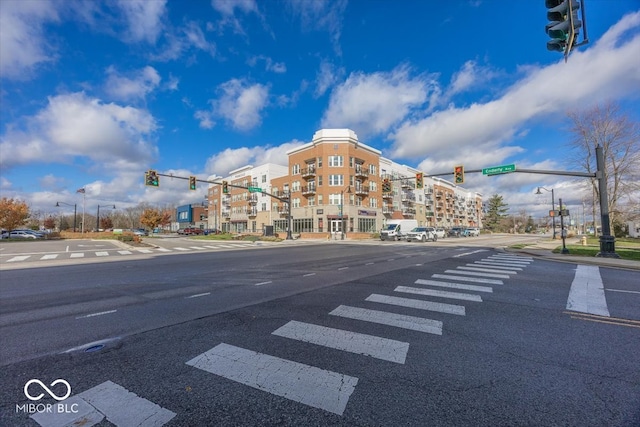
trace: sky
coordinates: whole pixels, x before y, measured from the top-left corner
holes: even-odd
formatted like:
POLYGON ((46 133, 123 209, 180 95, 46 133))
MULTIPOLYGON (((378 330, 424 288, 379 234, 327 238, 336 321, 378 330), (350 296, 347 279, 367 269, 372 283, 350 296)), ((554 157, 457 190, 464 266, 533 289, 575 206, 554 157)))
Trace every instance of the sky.
MULTIPOLYGON (((33 210, 54 214, 56 202, 80 205, 84 200, 77 190, 84 187, 87 211, 113 203, 120 209, 146 202, 156 206, 204 202, 205 184, 190 192, 187 181, 162 177, 160 188, 144 187, 144 172, 149 169, 179 176, 223 176, 243 165, 287 164, 286 151, 310 141, 317 130, 324 128, 352 128, 361 142, 382 151, 383 156, 431 174, 447 173, 460 163, 468 170, 511 164, 521 169, 570 170, 567 111, 579 111, 612 100, 635 120, 640 120, 640 0, 584 0, 589 43, 574 50, 565 63, 562 53, 547 51, 546 10, 543 0, 349 0, 199 0, 187 1, 141 0, 84 1, 66 0, 0 0, 0 196, 25 200, 33 210)), ((577 179, 564 176, 514 173, 498 176, 467 174, 464 188, 488 198, 498 193, 514 214, 523 209, 535 217, 545 215, 551 204, 550 194, 534 195, 538 185, 550 189, 571 208, 583 210, 577 179)))

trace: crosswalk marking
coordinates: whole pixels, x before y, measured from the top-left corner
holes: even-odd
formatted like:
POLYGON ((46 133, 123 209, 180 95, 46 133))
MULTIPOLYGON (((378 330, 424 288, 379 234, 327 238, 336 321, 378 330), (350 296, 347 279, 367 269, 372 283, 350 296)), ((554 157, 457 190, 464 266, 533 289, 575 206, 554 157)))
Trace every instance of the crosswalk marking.
POLYGON ((58 254, 48 254, 41 257, 40 260, 45 260, 56 259, 58 256, 58 254))
POLYGON ((510 276, 506 274, 500 274, 488 273, 469 271, 460 270, 456 269, 457 270, 445 270, 445 273, 450 274, 462 274, 470 276, 482 277, 495 278, 499 278, 506 279, 510 278, 510 276))
POLYGON ((127 250, 119 250, 118 253, 122 255, 127 255, 132 254, 132 252, 127 250))
POLYGON ((403 286, 399 286, 394 289, 394 291, 399 292, 444 298, 464 300, 469 301, 482 302, 481 296, 475 294, 471 294, 438 290, 419 288, 403 286))
POLYGON ((504 270, 488 268, 490 266, 484 267, 474 267, 458 266, 457 269, 462 270, 476 271, 480 272, 493 273, 506 273, 516 275, 517 273, 516 271, 510 270, 504 270))
POLYGON ((162 426, 175 417, 175 413, 135 394, 123 387, 110 381, 107 381, 99 385, 71 397, 64 401, 66 408, 74 407, 77 411, 58 412, 57 405, 52 405, 53 411, 44 411, 33 414, 31 418, 43 427, 50 427, 66 425, 83 425, 90 426, 99 423, 106 417, 109 422, 117 427, 136 426, 162 426))
POLYGON ((473 264, 469 263, 465 265, 472 267, 481 267, 485 268, 490 267, 494 269, 502 270, 523 271, 523 267, 508 266, 504 266, 498 265, 494 263, 481 261, 477 261, 473 264))
POLYGON ((176 247, 173 249, 180 251, 187 251, 190 249, 186 248, 180 247, 176 247))
POLYGON ((430 311, 440 312, 449 314, 460 315, 465 315, 465 307, 460 305, 455 305, 444 303, 435 302, 406 298, 376 294, 372 294, 364 300, 368 301, 412 308, 430 311))
POLYGON ((442 321, 413 316, 355 307, 340 305, 328 314, 337 316, 380 324, 427 333, 442 335, 442 321))
POLYGON ((158 251, 163 252, 169 252, 172 250, 165 248, 159 247, 155 249, 158 251))
POLYGON ((533 261, 532 257, 518 255, 500 254, 494 254, 496 255, 491 255, 490 258, 503 259, 517 260, 526 261, 533 261))
POLYGON ((576 271, 570 290, 567 302, 566 309, 569 310, 599 315, 606 316, 610 316, 607 305, 604 287, 598 266, 594 266, 578 265, 576 271))
POLYGON ((138 252, 147 254, 152 253, 153 253, 153 251, 148 249, 137 249, 138 252))
POLYGON ((466 281, 478 283, 492 284, 499 285, 504 285, 502 280, 493 279, 479 278, 462 276, 458 276, 443 274, 434 274, 430 277, 434 278, 456 280, 466 281))
POLYGON ((414 282, 417 284, 428 285, 433 286, 444 287, 453 289, 468 290, 482 292, 492 293, 493 289, 490 287, 484 286, 463 284, 457 283, 436 281, 432 280, 419 279, 414 282))
POLYGON ((519 263, 504 262, 492 261, 487 261, 483 260, 481 261, 477 261, 475 262, 476 264, 493 266, 497 268, 502 267, 516 268, 523 267, 527 267, 528 265, 529 264, 519 263))
POLYGON ((109 253, 105 251, 97 251, 99 252, 95 252, 95 255, 99 257, 109 256, 109 253))
POLYGON ((81 252, 79 253, 72 253, 70 254, 70 258, 83 258, 85 255, 85 253, 81 252))
POLYGON ((274 335, 297 340, 336 349, 369 356, 383 360, 397 363, 404 364, 409 347, 409 343, 399 341, 375 336, 369 335, 302 322, 295 321, 291 321, 271 333, 274 335))
POLYGON ((7 260, 6 262, 16 262, 25 260, 29 258, 31 256, 29 255, 22 255, 20 256, 15 256, 7 260))
POLYGON ((242 384, 313 407, 318 408, 339 415, 343 414, 349 399, 357 384, 358 378, 334 372, 292 361, 222 343, 186 362, 186 364, 242 384))
POLYGON ((200 250, 204 250, 206 249, 202 246, 193 246, 189 248, 192 248, 190 249, 200 250))

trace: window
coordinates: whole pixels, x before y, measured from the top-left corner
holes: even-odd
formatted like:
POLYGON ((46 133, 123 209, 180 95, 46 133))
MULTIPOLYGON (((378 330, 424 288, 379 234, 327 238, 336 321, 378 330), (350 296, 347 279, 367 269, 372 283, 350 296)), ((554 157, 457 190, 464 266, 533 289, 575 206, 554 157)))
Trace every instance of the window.
POLYGON ((318 157, 317 159, 317 163, 318 167, 322 167, 322 157, 318 157))
POLYGON ((349 167, 352 168, 354 167, 354 158, 352 157, 350 157, 349 162, 349 167))
POLYGON ((261 176, 261 181, 262 183, 266 183, 267 181, 267 176, 266 174, 261 176))
POLYGON ((336 156, 329 156, 329 166, 332 167, 342 167, 343 165, 343 157, 339 155, 334 155, 336 156))
POLYGON ((373 181, 375 182, 371 182, 369 183, 370 189, 370 191, 373 192, 377 191, 377 182, 373 181))
POLYGON ((341 197, 342 196, 339 192, 338 194, 330 194, 329 197, 329 204, 332 205, 340 205, 342 200, 341 197))
POLYGON ((362 198, 361 196, 357 196, 355 200, 355 205, 358 206, 362 206, 362 198))
POLYGON ((358 218, 358 230, 361 232, 375 232, 377 231, 376 226, 376 219, 374 218, 358 218))
POLYGON ((376 173, 376 169, 377 169, 375 165, 373 164, 369 164, 369 174, 371 175, 375 175, 376 173))
POLYGON ((298 181, 294 181, 292 184, 292 190, 293 192, 300 191, 300 182, 298 181))
POLYGON ((292 166, 292 175, 296 175, 300 173, 300 165, 298 164, 296 164, 292 166))
POLYGON ((315 197, 310 197, 306 200, 308 201, 308 206, 315 206, 315 197))
POLYGON ((329 178, 329 185, 332 186, 340 186, 344 185, 343 176, 344 175, 330 175, 329 178))
POLYGON ((322 175, 318 175, 318 186, 322 186, 323 178, 322 180, 322 175))
POLYGON ((373 208, 377 208, 378 206, 378 199, 377 199, 373 197, 371 198, 369 198, 369 206, 373 208))
POLYGON ((292 199, 292 207, 295 208, 299 208, 300 206, 300 200, 299 198, 296 198, 292 199))
POLYGON ((318 205, 322 205, 323 203, 323 195, 318 195, 318 205))

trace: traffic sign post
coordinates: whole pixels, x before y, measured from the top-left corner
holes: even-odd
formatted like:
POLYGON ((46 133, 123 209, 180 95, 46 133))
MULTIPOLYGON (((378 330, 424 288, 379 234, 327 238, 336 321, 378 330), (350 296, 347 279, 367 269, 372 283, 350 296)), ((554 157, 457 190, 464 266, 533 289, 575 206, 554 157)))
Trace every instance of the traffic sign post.
POLYGON ((493 175, 506 173, 513 172, 517 169, 516 168, 515 164, 511 164, 509 165, 505 165, 487 168, 482 169, 483 176, 484 175, 493 175))

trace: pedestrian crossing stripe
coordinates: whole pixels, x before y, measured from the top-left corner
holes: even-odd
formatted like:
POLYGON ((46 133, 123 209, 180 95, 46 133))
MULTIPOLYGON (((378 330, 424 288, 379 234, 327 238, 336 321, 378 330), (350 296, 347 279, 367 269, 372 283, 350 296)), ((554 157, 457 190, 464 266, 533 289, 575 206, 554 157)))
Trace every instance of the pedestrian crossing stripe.
POLYGON ((189 360, 186 364, 236 382, 300 403, 340 415, 344 413, 348 401, 358 382, 358 378, 326 370, 316 367, 223 343, 189 360))
POLYGON ((443 322, 436 320, 414 316, 362 308, 341 305, 329 313, 331 315, 380 324, 427 333, 442 335, 442 330, 443 322))
POLYGON ((480 295, 464 293, 446 291, 429 289, 410 287, 404 286, 399 286, 394 289, 394 291, 399 292, 415 294, 420 295, 437 297, 442 298, 455 299, 478 302, 482 302, 482 299, 480 295))

